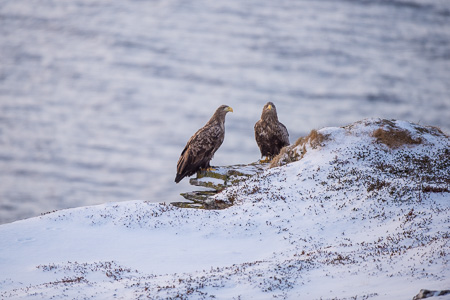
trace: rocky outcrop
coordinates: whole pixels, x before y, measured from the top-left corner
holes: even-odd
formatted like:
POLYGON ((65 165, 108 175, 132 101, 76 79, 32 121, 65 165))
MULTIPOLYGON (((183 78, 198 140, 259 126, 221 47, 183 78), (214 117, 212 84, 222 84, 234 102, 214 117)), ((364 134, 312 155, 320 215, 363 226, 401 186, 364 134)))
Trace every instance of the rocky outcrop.
POLYGON ((234 204, 232 202, 216 200, 211 199, 211 197, 222 191, 228 186, 235 184, 243 180, 267 169, 269 164, 265 163, 260 163, 259 161, 246 165, 238 165, 214 167, 214 170, 202 171, 198 172, 195 178, 190 178, 190 184, 194 186, 203 187, 207 188, 207 190, 192 191, 180 194, 187 200, 182 202, 172 202, 171 204, 178 207, 188 208, 211 209, 224 209, 234 204))
POLYGON ((425 299, 426 298, 442 296, 446 295, 450 295, 450 290, 433 291, 425 289, 423 289, 415 296, 414 296, 413 300, 425 299))
MULTIPOLYGON (((247 165, 221 166, 212 171, 206 171, 198 172, 196 177, 189 180, 191 185, 208 188, 207 190, 193 191, 180 194, 188 201, 171 203, 178 207, 210 209, 221 209, 229 207, 234 204, 234 196, 228 196, 226 200, 222 197, 212 197, 228 187, 234 185, 267 169, 281 166, 302 160, 308 151, 317 151, 329 144, 345 143, 347 139, 356 138, 360 141, 368 139, 363 146, 359 145, 350 150, 358 161, 366 161, 375 172, 364 172, 355 168, 350 170, 348 174, 342 174, 337 171, 327 177, 327 181, 321 182, 324 187, 333 181, 332 179, 338 179, 338 189, 353 185, 355 181, 350 179, 355 177, 358 182, 364 182, 368 192, 378 193, 382 190, 389 190, 389 195, 401 200, 406 195, 413 193, 450 192, 447 172, 449 161, 449 150, 444 147, 433 148, 434 143, 448 142, 449 137, 438 128, 429 126, 424 126, 403 121, 380 119, 366 119, 338 128, 327 128, 319 130, 312 130, 308 136, 299 138, 296 142, 291 145, 284 147, 278 156, 268 163, 255 162, 247 165), (407 187, 399 189, 394 178, 408 178, 410 182, 407 187), (419 152, 411 151, 414 147, 423 147, 419 152), (428 151, 434 151, 433 155, 429 155, 428 151), (341 182, 340 177, 348 178, 341 182), (387 152, 392 159, 387 159, 387 152)), ((348 164, 336 155, 336 159, 332 163, 338 166, 348 164)))

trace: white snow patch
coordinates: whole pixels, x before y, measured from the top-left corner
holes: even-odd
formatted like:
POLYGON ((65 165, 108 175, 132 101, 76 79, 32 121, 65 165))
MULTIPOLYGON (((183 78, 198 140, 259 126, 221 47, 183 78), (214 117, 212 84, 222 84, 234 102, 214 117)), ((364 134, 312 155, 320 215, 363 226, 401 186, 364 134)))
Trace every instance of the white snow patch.
POLYGON ((224 210, 183 209, 162 203, 135 201, 107 204, 60 211, 39 217, 0 226, 0 296, 5 299, 28 298, 46 299, 51 298, 173 298, 180 296, 191 299, 215 298, 270 299, 277 297, 295 299, 410 299, 423 288, 437 290, 448 289, 450 274, 448 261, 450 214, 448 186, 450 170, 448 159, 449 140, 447 136, 417 130, 417 125, 396 121, 396 127, 410 131, 423 139, 423 143, 392 150, 377 142, 370 134, 382 124, 380 119, 369 119, 341 128, 323 128, 320 133, 329 135, 324 144, 316 149, 310 148, 300 161, 264 171, 216 195, 216 199, 234 199, 235 205, 224 210))

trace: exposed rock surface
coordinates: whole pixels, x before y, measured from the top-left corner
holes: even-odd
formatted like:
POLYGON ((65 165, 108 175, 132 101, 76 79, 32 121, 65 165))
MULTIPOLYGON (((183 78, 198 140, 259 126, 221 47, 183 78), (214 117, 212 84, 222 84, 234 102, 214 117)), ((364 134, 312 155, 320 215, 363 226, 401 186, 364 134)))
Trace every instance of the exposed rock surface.
POLYGON ((436 297, 441 296, 450 295, 450 290, 431 291, 431 290, 422 289, 413 299, 413 300, 426 299, 424 298, 436 297))
POLYGON ((254 175, 267 169, 268 165, 267 163, 262 163, 256 162, 246 165, 242 165, 224 166, 216 167, 212 170, 198 172, 196 178, 190 178, 190 184, 196 186, 208 188, 207 190, 193 191, 180 194, 188 201, 182 202, 172 202, 171 204, 178 207, 187 208, 216 209, 221 209, 226 208, 232 205, 230 201, 212 200, 210 198, 227 187, 254 175))

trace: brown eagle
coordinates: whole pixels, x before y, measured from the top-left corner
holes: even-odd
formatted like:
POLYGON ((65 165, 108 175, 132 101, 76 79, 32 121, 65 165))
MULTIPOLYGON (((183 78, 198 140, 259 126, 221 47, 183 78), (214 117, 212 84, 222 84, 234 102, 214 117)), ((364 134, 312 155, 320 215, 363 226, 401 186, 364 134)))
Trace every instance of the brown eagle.
POLYGON ((268 160, 279 154, 280 150, 285 146, 289 145, 289 135, 286 127, 282 123, 278 121, 277 111, 275 105, 271 102, 269 102, 264 105, 260 120, 256 122, 254 127, 255 133, 255 138, 258 145, 261 153, 261 157, 267 157, 268 160))
POLYGON ((193 175, 193 174, 202 169, 210 168, 210 161, 213 157, 214 153, 216 152, 223 142, 225 133, 225 117, 228 112, 233 112, 232 108, 226 105, 221 105, 215 112, 209 121, 190 138, 181 154, 177 164, 177 172, 175 180, 176 183, 180 182, 184 177, 193 175))

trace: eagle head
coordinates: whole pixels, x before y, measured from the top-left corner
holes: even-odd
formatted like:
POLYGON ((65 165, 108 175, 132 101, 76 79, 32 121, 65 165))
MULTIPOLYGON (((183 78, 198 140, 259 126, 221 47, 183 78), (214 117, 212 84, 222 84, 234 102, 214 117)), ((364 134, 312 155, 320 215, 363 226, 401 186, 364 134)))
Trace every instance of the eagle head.
POLYGON ((272 102, 268 102, 264 105, 261 117, 261 119, 273 118, 278 119, 277 114, 276 107, 272 102))
POLYGON ((214 122, 218 121, 224 123, 225 121, 225 117, 228 112, 233 112, 233 110, 230 106, 224 105, 222 105, 218 108, 217 109, 212 117, 209 122, 214 122))
POLYGON ((223 111, 228 112, 233 112, 233 111, 232 107, 224 105, 220 106, 223 107, 223 111))
POLYGON ((230 106, 226 105, 222 105, 216 110, 216 114, 217 114, 224 117, 228 112, 233 112, 233 110, 230 106))

